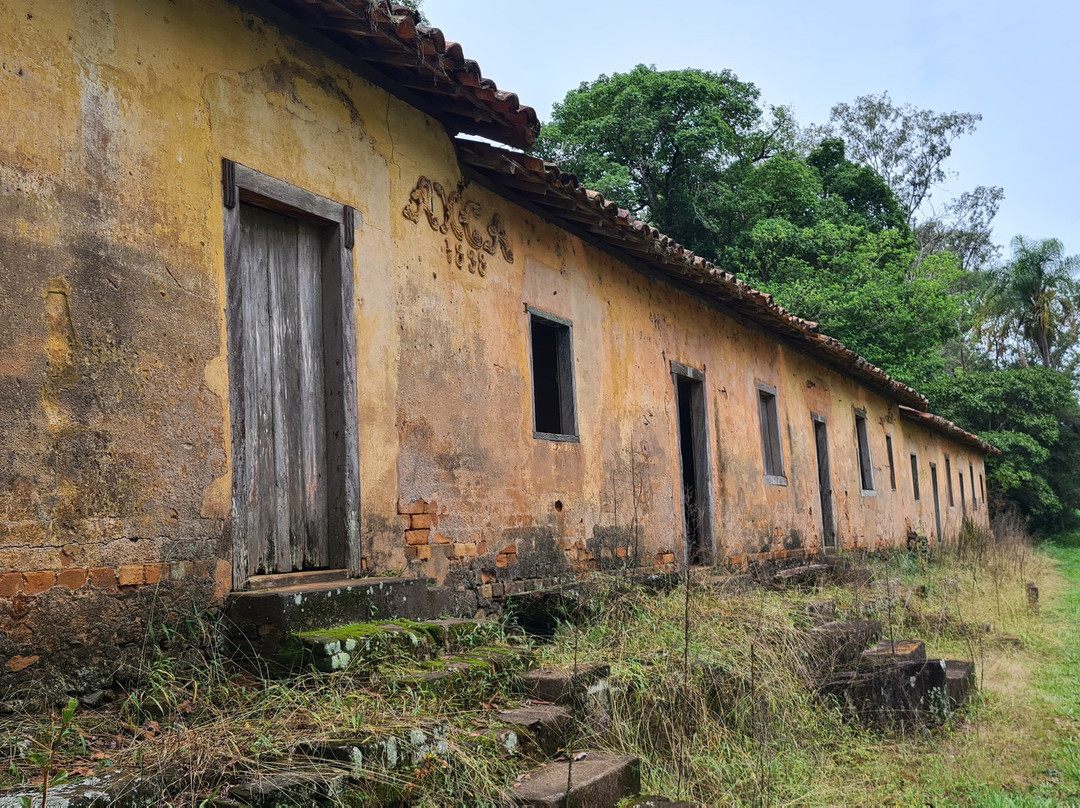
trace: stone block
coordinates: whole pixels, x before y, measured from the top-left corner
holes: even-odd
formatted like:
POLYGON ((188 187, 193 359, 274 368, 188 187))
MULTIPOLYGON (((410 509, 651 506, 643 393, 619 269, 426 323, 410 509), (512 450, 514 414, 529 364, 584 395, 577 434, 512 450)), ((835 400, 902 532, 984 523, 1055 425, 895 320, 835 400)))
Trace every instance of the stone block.
POLYGON ((560 808, 564 806, 615 806, 626 797, 636 794, 640 789, 640 764, 638 758, 626 756, 612 756, 597 752, 587 752, 572 762, 553 762, 533 772, 528 779, 521 780, 509 796, 513 804, 533 808, 560 808))
POLYGON ((554 756, 566 743, 573 724, 572 711, 566 707, 557 705, 536 705, 501 711, 497 715, 498 721, 513 727, 517 735, 516 740, 519 748, 525 747, 528 752, 534 749, 548 756, 554 756))
POLYGON ((946 686, 951 705, 955 709, 962 707, 969 695, 977 689, 975 667, 974 663, 968 661, 946 660, 946 686))
POLYGON ((453 550, 454 556, 458 558, 473 557, 477 555, 477 543, 455 543, 453 546, 453 550))
POLYGON ((860 667, 865 668, 900 662, 924 662, 926 658, 925 646, 923 642, 911 640, 883 640, 875 646, 864 651, 860 659, 860 667))
POLYGON ((55 572, 51 571, 41 571, 24 573, 24 581, 22 587, 22 595, 36 595, 46 591, 54 586, 56 578, 55 572))

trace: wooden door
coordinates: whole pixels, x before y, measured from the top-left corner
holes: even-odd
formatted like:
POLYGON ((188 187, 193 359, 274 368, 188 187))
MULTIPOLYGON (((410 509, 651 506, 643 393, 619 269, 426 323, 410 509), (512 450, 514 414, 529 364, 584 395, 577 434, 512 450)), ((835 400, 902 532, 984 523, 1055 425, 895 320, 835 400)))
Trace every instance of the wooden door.
POLYGON ((835 522, 833 507, 833 497, 827 435, 827 427, 825 421, 815 416, 813 421, 818 468, 820 509, 822 518, 822 545, 826 548, 836 548, 835 522))
POLYGON ((243 329, 240 346, 243 353, 243 462, 248 472, 241 497, 244 540, 250 572, 278 573, 329 566, 330 560, 328 541, 328 484, 326 442, 326 408, 322 274, 323 228, 249 204, 240 205, 240 285, 243 329))

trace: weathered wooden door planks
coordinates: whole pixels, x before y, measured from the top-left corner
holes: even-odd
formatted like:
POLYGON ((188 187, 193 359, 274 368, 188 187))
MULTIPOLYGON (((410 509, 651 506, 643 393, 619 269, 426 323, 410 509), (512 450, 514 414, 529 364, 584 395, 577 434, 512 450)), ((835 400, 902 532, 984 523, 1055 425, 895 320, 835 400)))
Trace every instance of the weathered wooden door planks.
POLYGON ((328 542, 325 379, 323 329, 322 258, 323 228, 249 204, 240 205, 240 277, 244 357, 243 402, 245 429, 243 445, 247 475, 245 530, 249 569, 272 573, 328 566, 330 558, 328 542))

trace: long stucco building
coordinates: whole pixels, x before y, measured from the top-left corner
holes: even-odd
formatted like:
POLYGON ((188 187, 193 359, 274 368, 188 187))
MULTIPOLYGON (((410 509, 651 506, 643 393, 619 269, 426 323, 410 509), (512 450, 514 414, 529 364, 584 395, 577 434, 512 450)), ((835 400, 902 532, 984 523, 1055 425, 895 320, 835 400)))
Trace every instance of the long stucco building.
POLYGON ((98 685, 136 657, 150 624, 221 605, 230 593, 296 570, 339 570, 338 577, 417 576, 447 587, 462 611, 489 610, 509 593, 591 570, 801 558, 827 550, 902 545, 911 530, 947 542, 965 515, 986 525, 984 442, 926 411, 926 399, 761 294, 628 215, 556 167, 524 154, 539 130, 536 113, 487 79, 456 43, 381 0, 111 0, 100 2, 5 0, 0 10, 0 687, 27 689, 46 681, 72 691, 98 685))

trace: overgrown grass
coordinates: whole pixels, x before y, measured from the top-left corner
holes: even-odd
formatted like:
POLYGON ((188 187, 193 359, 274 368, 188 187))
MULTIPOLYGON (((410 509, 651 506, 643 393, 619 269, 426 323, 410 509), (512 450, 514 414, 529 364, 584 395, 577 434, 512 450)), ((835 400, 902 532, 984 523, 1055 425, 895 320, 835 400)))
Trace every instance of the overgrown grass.
MULTIPOLYGON (((611 664, 615 689, 610 722, 595 722, 573 740, 573 749, 598 748, 641 756, 645 791, 717 805, 977 805, 1032 806, 1080 803, 1080 534, 1034 551, 1017 525, 1005 525, 992 536, 968 529, 956 546, 939 548, 932 559, 916 552, 858 559, 848 580, 804 589, 755 589, 739 592, 709 587, 699 574, 665 594, 630 587, 616 575, 598 579, 600 605, 581 626, 563 628, 541 652, 541 663, 566 667, 593 661, 611 664), (872 728, 851 720, 836 703, 818 696, 814 684, 831 662, 809 638, 809 607, 835 601, 838 617, 873 617, 881 621, 885 638, 924 640, 929 656, 974 661, 982 693, 940 727, 872 728), (1027 581, 1039 586, 1042 607, 1037 614, 1028 604, 1027 581)), ((395 686, 411 669, 402 659, 386 659, 372 672, 275 678, 247 673, 218 651, 214 625, 195 621, 179 655, 160 655, 147 665, 140 685, 99 709, 80 708, 57 746, 54 775, 136 768, 171 784, 167 802, 185 806, 224 792, 225 784, 304 765, 297 753, 312 744, 399 736, 416 727, 447 726, 443 751, 396 770, 370 768, 362 779, 351 778, 334 799, 341 804, 493 805, 528 763, 505 755, 490 729, 492 710, 516 703, 504 677, 451 697, 395 686)), ((40 781, 42 754, 56 741, 60 717, 25 713, 4 718, 0 729, 3 787, 40 781)), ((348 761, 337 764, 342 776, 351 773, 348 761)))
POLYGON ((1034 551, 1015 524, 992 536, 969 530, 963 546, 943 548, 933 560, 909 552, 865 560, 878 584, 857 578, 844 585, 828 584, 802 593, 759 589, 743 594, 717 594, 692 579, 689 606, 689 665, 684 665, 685 589, 657 595, 631 591, 610 593, 598 619, 576 628, 566 628, 547 652, 549 661, 571 668, 574 660, 611 662, 616 692, 612 725, 578 743, 641 756, 646 791, 719 805, 831 805, 1062 804, 1077 797, 1075 713, 1079 693, 1073 656, 1042 672, 1044 664, 1062 654, 1062 637, 1080 638, 1080 619, 1063 607, 1061 578, 1047 554, 1034 551), (877 729, 851 722, 836 703, 816 696, 812 683, 823 662, 807 635, 805 605, 835 600, 840 617, 872 616, 882 620, 884 638, 924 640, 929 656, 974 661, 982 686, 981 695, 940 727, 877 729), (1036 581, 1042 596, 1041 615, 1029 608, 1026 583, 1036 581), (1044 680, 1049 682, 1049 701, 1043 694, 1044 680))

